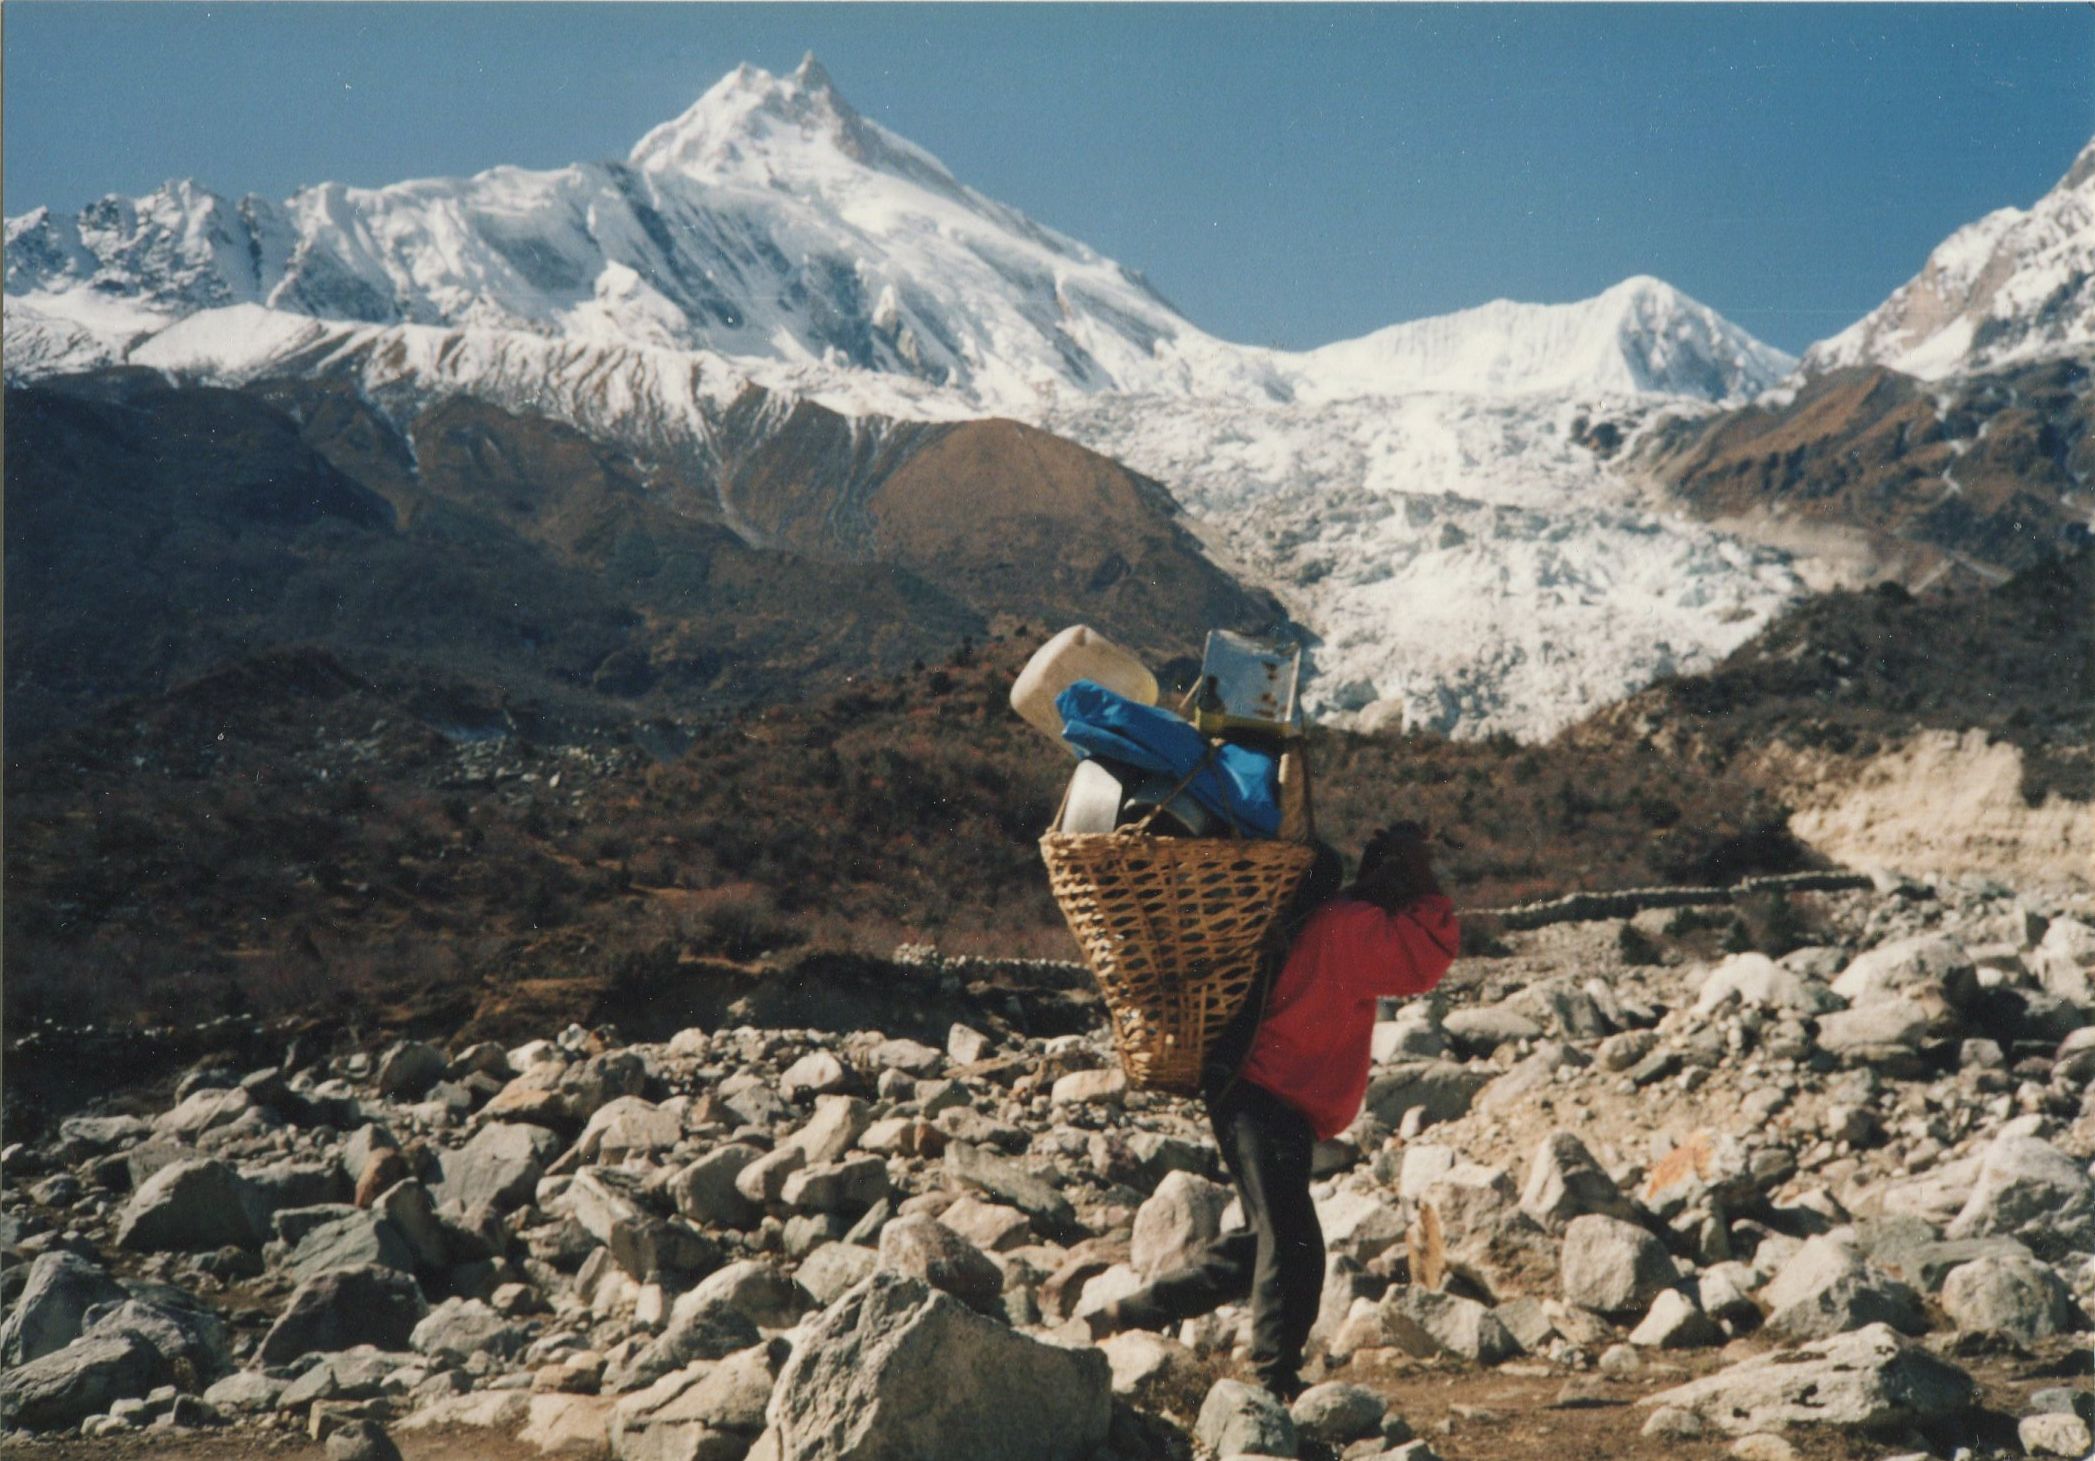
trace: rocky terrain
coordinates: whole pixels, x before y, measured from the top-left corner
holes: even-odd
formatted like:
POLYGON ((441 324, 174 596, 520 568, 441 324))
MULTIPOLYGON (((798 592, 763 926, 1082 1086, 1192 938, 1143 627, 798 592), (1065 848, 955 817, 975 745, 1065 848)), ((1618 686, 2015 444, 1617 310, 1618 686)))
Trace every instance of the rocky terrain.
POLYGON ((610 1455, 622 1458, 1404 1456, 1660 1456, 2083 1456, 2090 1448, 2087 1343, 2095 1254, 2095 898, 2081 891, 1883 877, 1869 889, 1784 895, 1811 939, 1783 957, 1708 952, 1703 910, 1673 909, 1505 934, 1497 957, 1463 959, 1439 993, 1386 1010, 1366 1113, 1318 1155, 1318 1202, 1332 1256, 1306 1394, 1288 1409, 1240 1381, 1241 1311, 1094 1344, 1072 1323, 1233 1221, 1196 1108, 1126 1087, 1096 1024, 1027 1035, 1017 985, 1049 1000, 1064 972, 901 950, 893 967, 895 1027, 962 1015, 928 1041, 862 1017, 843 1029, 766 1018, 760 1001, 654 1044, 575 1025, 517 1045, 290 1041, 246 1025, 157 1098, 116 1092, 2 1152, 5 1255, 0 1416, 20 1454, 610 1455))

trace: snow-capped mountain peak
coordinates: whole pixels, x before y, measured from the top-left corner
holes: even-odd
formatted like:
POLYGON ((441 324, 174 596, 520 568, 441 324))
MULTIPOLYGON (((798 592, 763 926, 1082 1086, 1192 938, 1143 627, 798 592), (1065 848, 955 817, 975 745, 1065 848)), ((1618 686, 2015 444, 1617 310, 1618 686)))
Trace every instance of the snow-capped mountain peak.
POLYGON ((1988 370, 2048 357, 2095 352, 2095 139, 2082 149, 2059 183, 2029 209, 2002 207, 1956 230, 1930 253, 1920 272, 1854 325, 1810 347, 1803 359, 1803 369, 1812 375, 1847 366, 1875 363, 1928 379, 1988 370))
POLYGON ((1443 390, 1501 394, 1555 392, 1689 395, 1712 401, 1752 394, 1781 378, 1795 363, 1662 280, 1639 274, 1587 300, 1555 306, 1499 300, 1468 310, 1395 326, 1307 353, 1302 364, 1316 398, 1411 390, 1443 390))

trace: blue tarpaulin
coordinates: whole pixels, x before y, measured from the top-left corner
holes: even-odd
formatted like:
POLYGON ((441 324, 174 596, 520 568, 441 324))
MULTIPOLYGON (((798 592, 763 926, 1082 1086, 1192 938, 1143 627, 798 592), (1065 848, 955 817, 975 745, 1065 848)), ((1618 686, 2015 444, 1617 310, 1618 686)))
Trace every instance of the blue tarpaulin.
POLYGON ((1198 768, 1186 790, 1242 833, 1275 836, 1281 820, 1277 796, 1277 762, 1272 755, 1226 741, 1213 749, 1195 726, 1167 710, 1133 701, 1090 680, 1077 680, 1060 693, 1054 704, 1065 723, 1062 737, 1082 756, 1097 756, 1183 779, 1198 768))

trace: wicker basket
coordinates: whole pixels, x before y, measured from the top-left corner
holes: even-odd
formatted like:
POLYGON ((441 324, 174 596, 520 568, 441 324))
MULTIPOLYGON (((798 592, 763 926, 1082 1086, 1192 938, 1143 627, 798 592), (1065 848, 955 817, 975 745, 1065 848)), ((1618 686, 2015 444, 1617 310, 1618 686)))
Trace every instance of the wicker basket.
POLYGON ((1281 840, 1168 838, 1148 835, 1139 825, 1107 834, 1048 834, 1040 841, 1052 891, 1101 989, 1130 1086, 1196 1095, 1203 1061, 1212 1042, 1242 1006, 1257 980, 1265 936, 1306 875, 1314 858, 1308 836, 1305 777, 1298 771, 1282 785, 1293 782, 1299 806, 1281 840), (1306 840, 1285 840, 1291 830, 1306 840))

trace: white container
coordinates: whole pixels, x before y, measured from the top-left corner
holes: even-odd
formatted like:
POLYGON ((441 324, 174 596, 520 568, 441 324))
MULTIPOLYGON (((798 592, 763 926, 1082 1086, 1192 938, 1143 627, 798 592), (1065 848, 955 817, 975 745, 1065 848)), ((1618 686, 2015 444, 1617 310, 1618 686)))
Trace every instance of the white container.
POLYGON ((1010 696, 1012 707, 1030 724, 1060 743, 1063 723, 1053 701, 1073 682, 1086 678, 1141 704, 1155 704, 1160 691, 1156 679, 1138 658, 1086 625, 1074 625, 1057 634, 1034 654, 1013 684, 1010 696))

